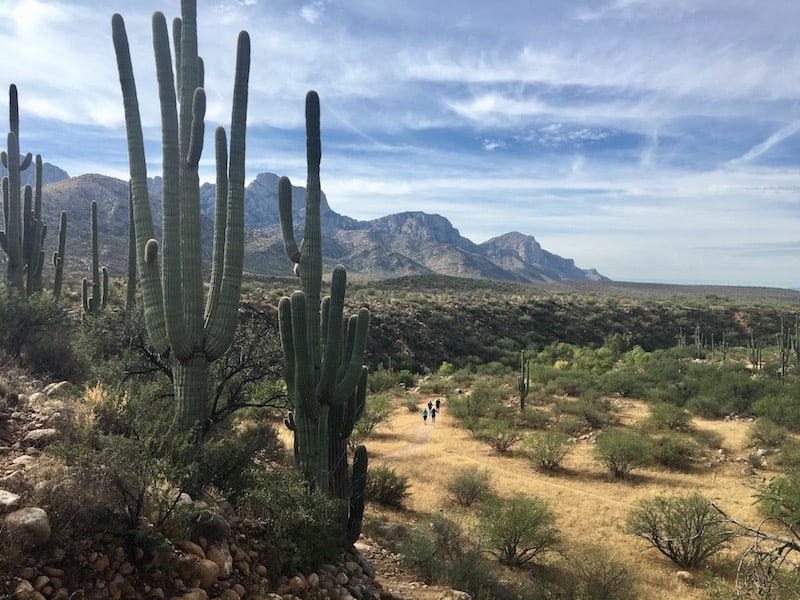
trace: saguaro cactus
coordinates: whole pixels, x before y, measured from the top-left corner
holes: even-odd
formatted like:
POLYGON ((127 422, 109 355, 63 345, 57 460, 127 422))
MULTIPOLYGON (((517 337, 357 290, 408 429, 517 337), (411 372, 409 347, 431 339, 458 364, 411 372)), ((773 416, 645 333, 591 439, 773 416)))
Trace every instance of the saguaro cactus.
POLYGON ((7 254, 7 279, 10 291, 16 290, 25 297, 42 290, 42 269, 44 261, 44 253, 42 249, 47 229, 42 220, 42 164, 41 157, 37 154, 35 162, 35 189, 28 185, 21 192, 21 173, 31 165, 33 158, 30 152, 21 157, 19 146, 19 109, 17 88, 13 83, 9 90, 9 113, 10 129, 7 140, 7 150, 1 153, 2 164, 7 168, 7 174, 3 179, 3 212, 5 223, 5 231, 0 232, 0 246, 7 254))
POLYGON ((524 412, 525 408, 526 399, 530 389, 530 366, 529 361, 526 360, 525 355, 525 351, 521 349, 520 356, 520 373, 517 379, 517 384, 520 400, 519 406, 521 412, 524 412))
POLYGON ((55 268, 55 272, 53 288, 53 296, 56 300, 60 298, 62 289, 66 242, 67 224, 67 215, 65 211, 62 211, 60 216, 58 249, 53 254, 53 264, 55 268))
POLYGON ((300 290, 279 301, 279 320, 284 359, 284 374, 293 411, 286 423, 294 430, 296 457, 299 467, 311 487, 325 492, 341 501, 347 541, 351 544, 358 537, 363 506, 363 493, 367 462, 366 450, 361 445, 355 452, 353 478, 349 473, 346 441, 364 408, 367 369, 362 365, 370 313, 365 307, 343 323, 346 270, 338 264, 332 274, 330 295, 321 300, 322 254, 320 212, 321 190, 319 174, 321 154, 319 97, 312 90, 306 98, 307 159, 308 171, 304 237, 300 247, 295 243, 292 216, 291 184, 288 178, 280 178, 278 192, 281 224, 286 254, 295 264, 295 271, 300 279, 300 290))
POLYGON ((214 242, 210 287, 207 299, 204 293, 202 269, 198 166, 203 144, 205 101, 202 61, 198 55, 196 0, 183 0, 181 4, 182 17, 174 21, 177 81, 174 75, 166 19, 160 11, 153 14, 153 37, 162 121, 163 177, 163 271, 158 264, 158 243, 155 239, 149 201, 142 129, 128 41, 122 16, 115 14, 112 19, 112 31, 125 111, 130 167, 130 178, 138 268, 141 280, 145 323, 150 341, 160 354, 169 354, 172 366, 178 425, 184 430, 205 425, 207 414, 207 383, 209 363, 222 355, 230 346, 238 319, 244 244, 244 197, 246 112, 250 59, 250 41, 247 32, 241 32, 238 39, 230 141, 230 160, 224 128, 215 131, 217 186, 214 242))
POLYGON ((92 201, 91 206, 92 263, 92 274, 91 293, 90 292, 88 278, 83 278, 82 285, 82 293, 83 309, 86 314, 93 314, 98 312, 106 307, 108 299, 108 285, 109 281, 107 268, 105 266, 101 269, 99 265, 99 241, 98 228, 97 205, 97 201, 92 201))
POLYGON ((136 261, 137 257, 132 197, 129 184, 129 242, 128 265, 128 275, 126 287, 126 311, 130 312, 134 307, 136 299, 136 261))

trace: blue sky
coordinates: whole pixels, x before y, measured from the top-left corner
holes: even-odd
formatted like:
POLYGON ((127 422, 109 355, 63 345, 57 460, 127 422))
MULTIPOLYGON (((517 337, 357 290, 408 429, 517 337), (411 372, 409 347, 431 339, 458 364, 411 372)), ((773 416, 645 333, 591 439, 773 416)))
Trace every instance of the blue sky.
MULTIPOLYGON (((229 120, 236 35, 243 28, 250 33, 253 45, 248 123, 248 181, 264 170, 289 176, 298 184, 305 182, 304 95, 315 88, 321 96, 323 143, 322 184, 333 210, 363 220, 410 209, 442 214, 476 243, 513 230, 532 235, 548 250, 621 281, 758 285, 800 288, 800 43, 797 36, 800 3, 792 0, 440 0, 336 0, 199 0, 200 51, 206 62, 207 132, 229 120)), ((76 175, 92 171, 127 179, 127 160, 121 99, 111 38, 111 14, 123 14, 130 39, 152 175, 160 173, 160 142, 150 26, 152 12, 159 9, 170 19, 181 12, 178 0, 12 0, 0 0, 0 55, 4 56, 0 111, 7 116, 7 85, 15 82, 19 88, 22 147, 76 175)), ((213 180, 213 143, 208 140, 204 154, 204 179, 213 180)))

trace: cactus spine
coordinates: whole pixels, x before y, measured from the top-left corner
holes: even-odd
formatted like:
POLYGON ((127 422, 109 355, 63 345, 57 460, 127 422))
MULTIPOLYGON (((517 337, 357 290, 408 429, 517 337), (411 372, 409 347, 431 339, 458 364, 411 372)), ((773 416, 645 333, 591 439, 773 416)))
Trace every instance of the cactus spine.
POLYGON ((346 529, 346 542, 353 543, 359 536, 367 461, 366 449, 361 446, 355 449, 353 473, 350 477, 347 459, 347 439, 364 409, 367 369, 362 365, 369 321, 369 311, 364 307, 343 325, 343 315, 346 274, 344 267, 337 264, 332 273, 330 295, 321 300, 322 256, 320 213, 321 190, 319 174, 321 154, 319 97, 312 91, 306 97, 307 161, 308 171, 304 237, 300 247, 295 243, 292 218, 291 182, 285 177, 280 178, 278 193, 281 224, 286 254, 295 264, 295 271, 300 279, 300 290, 279 301, 279 321, 284 360, 284 374, 292 407, 287 423, 294 432, 297 463, 311 488, 321 490, 341 501, 343 525, 346 529))
POLYGON ((97 205, 96 201, 92 201, 91 206, 92 261, 92 273, 91 294, 88 281, 85 277, 82 282, 82 293, 83 309, 86 314, 93 314, 98 312, 106 307, 108 299, 108 272, 105 266, 101 269, 99 265, 99 243, 98 228, 97 205))
POLYGON ((208 364, 222 355, 230 346, 238 319, 244 244, 244 197, 246 112, 250 59, 250 41, 247 32, 240 32, 238 40, 230 141, 230 160, 224 128, 215 131, 217 179, 216 213, 211 281, 207 300, 204 293, 202 270, 198 164, 202 150, 205 108, 202 61, 197 53, 196 0, 183 0, 181 4, 182 18, 174 21, 177 82, 173 72, 170 44, 165 16, 157 11, 153 16, 153 34, 162 123, 163 173, 163 271, 158 260, 159 248, 154 236, 149 201, 142 129, 128 41, 122 16, 115 14, 112 19, 112 31, 125 111, 138 271, 140 275, 146 328, 151 342, 159 353, 169 355, 172 364, 178 426, 184 431, 206 425, 208 364))
POLYGON ((2 163, 7 170, 7 174, 3 179, 3 211, 6 231, 0 232, 0 245, 7 255, 7 278, 9 291, 17 290, 24 298, 42 290, 42 269, 44 261, 43 245, 47 230, 42 221, 41 212, 42 164, 41 157, 37 154, 35 162, 35 190, 28 184, 21 193, 21 173, 31 165, 33 158, 30 152, 21 157, 19 147, 19 115, 18 94, 16 86, 12 84, 9 90, 9 113, 10 129, 7 140, 7 150, 1 153, 2 163))
POLYGON ((524 348, 520 353, 520 373, 517 379, 517 384, 520 400, 519 406, 521 412, 524 412, 525 408, 526 399, 530 389, 530 365, 525 356, 524 348))
POLYGON ((55 272, 53 288, 53 297, 57 300, 60 298, 62 289, 66 242, 67 224, 67 215, 65 211, 62 211, 60 216, 58 249, 53 254, 53 264, 55 268, 55 272))

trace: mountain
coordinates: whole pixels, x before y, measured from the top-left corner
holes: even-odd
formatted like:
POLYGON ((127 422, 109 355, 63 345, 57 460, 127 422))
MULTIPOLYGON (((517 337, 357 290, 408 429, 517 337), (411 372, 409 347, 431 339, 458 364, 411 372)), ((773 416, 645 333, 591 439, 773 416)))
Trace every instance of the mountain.
MULTIPOLYGON (((330 270, 337 262, 345 265, 350 273, 379 278, 426 274, 443 274, 478 279, 518 282, 593 281, 608 280, 593 269, 581 269, 570 259, 562 258, 543 249, 533 236, 512 232, 478 244, 466 238, 443 216, 421 212, 402 212, 367 221, 360 221, 332 211, 323 192, 321 206, 325 269, 330 270)), ((90 174, 74 177, 61 177, 53 170, 55 180, 43 188, 43 216, 50 229, 46 241, 46 252, 51 253, 56 243, 59 212, 64 209, 68 214, 67 271, 72 276, 88 276, 91 257, 90 204, 97 201, 102 265, 107 265, 112 276, 124 277, 127 272, 128 182, 102 175, 90 174)), ((290 275, 292 266, 284 254, 278 214, 277 191, 278 175, 262 172, 245 189, 245 269, 256 274, 290 275)), ((205 183, 201 188, 201 210, 203 217, 204 256, 209 259, 213 225, 215 186, 205 183)), ((305 188, 293 186, 293 213, 298 239, 302 239, 305 205, 305 188)), ((150 179, 149 187, 156 231, 159 236, 161 177, 150 179)))

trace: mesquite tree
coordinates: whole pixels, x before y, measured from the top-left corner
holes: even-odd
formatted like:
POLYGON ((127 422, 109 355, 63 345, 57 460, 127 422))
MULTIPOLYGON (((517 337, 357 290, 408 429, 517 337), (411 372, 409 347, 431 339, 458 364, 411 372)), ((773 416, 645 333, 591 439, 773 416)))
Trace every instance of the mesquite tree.
POLYGON ((360 534, 368 454, 363 445, 355 448, 352 477, 349 472, 347 456, 347 440, 365 405, 367 369, 362 365, 370 312, 364 307, 344 323, 343 316, 346 273, 344 266, 336 265, 332 274, 330 295, 321 299, 322 255, 320 212, 321 190, 319 173, 321 154, 319 97, 312 90, 306 98, 307 162, 307 194, 303 241, 300 247, 295 243, 292 216, 291 182, 285 176, 279 180, 279 206, 285 251, 295 265, 295 271, 300 279, 300 290, 279 301, 279 320, 284 360, 284 375, 292 408, 287 424, 294 432, 296 462, 311 487, 325 492, 341 501, 343 526, 347 528, 345 541, 353 544, 360 534))
POLYGON ((208 412, 208 366, 230 347, 238 319, 244 245, 244 213, 245 139, 251 40, 245 31, 238 36, 230 141, 230 159, 224 128, 218 127, 215 132, 217 178, 214 238, 211 278, 207 299, 203 290, 198 166, 203 144, 206 97, 203 85, 203 66, 198 54, 196 0, 183 0, 181 4, 182 17, 173 22, 176 54, 175 76, 165 15, 157 11, 153 16, 153 34, 162 124, 163 172, 163 218, 162 267, 158 261, 159 245, 154 237, 148 190, 142 128, 127 36, 122 16, 115 14, 112 19, 112 30, 124 105, 130 166, 130 180, 138 269, 141 281, 145 324, 151 343, 161 355, 170 355, 178 423, 182 430, 205 425, 208 412))

